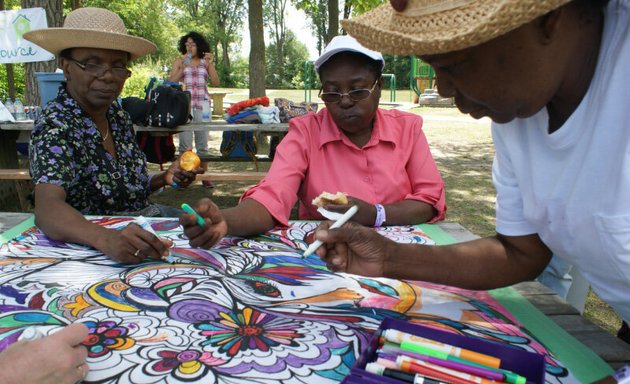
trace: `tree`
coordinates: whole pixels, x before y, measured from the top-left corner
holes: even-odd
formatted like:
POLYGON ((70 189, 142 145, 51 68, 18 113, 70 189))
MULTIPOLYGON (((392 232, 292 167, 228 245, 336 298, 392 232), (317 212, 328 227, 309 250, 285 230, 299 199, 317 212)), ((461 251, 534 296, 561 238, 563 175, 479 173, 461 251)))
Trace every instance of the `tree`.
POLYGON ((222 52, 221 58, 223 78, 228 82, 227 86, 233 86, 230 80, 231 66, 229 51, 230 45, 239 39, 239 29, 242 21, 245 16, 244 0, 215 0, 211 2, 210 12, 214 15, 216 21, 214 24, 215 34, 218 40, 221 44, 222 52))
POLYGON ((328 9, 327 5, 328 1, 336 1, 334 0, 318 0, 314 1, 310 0, 296 0, 295 3, 296 8, 304 11, 310 20, 310 26, 314 33, 317 39, 316 47, 319 53, 321 53, 325 47, 328 36, 328 9))
POLYGON ((266 79, 267 86, 274 88, 299 88, 303 87, 304 81, 304 63, 308 58, 308 51, 305 45, 298 40, 293 32, 288 30, 285 42, 285 46, 283 56, 279 57, 275 54, 276 50, 275 43, 272 42, 268 47, 266 61, 267 74, 266 79))
MULTIPOLYGON (((282 79, 284 78, 285 50, 286 38, 287 34, 285 18, 286 14, 285 13, 288 0, 267 0, 267 6, 265 9, 264 17, 266 25, 270 29, 272 42, 269 48, 273 47, 271 55, 275 55, 274 64, 275 75, 282 79)), ((268 64, 266 68, 270 69, 271 68, 268 64)), ((268 79, 267 84, 271 85, 271 84, 268 79)), ((267 57, 271 56, 268 52, 267 57)))
POLYGON ((249 98, 265 96, 265 47, 263 21, 263 0, 248 0, 249 8, 249 29, 251 45, 249 59, 249 98))
POLYGON ((328 31, 326 37, 325 43, 328 44, 333 38, 339 34, 339 4, 338 0, 328 0, 327 9, 328 7, 328 31))
POLYGON ((156 44, 157 48, 157 52, 152 56, 164 59, 176 56, 176 48, 173 43, 178 33, 176 26, 172 20, 167 17, 167 11, 166 4, 160 0, 136 0, 132 1, 124 0, 84 0, 84 6, 105 8, 114 12, 120 16, 124 23, 128 31, 132 35, 142 37, 156 44))
MULTIPOLYGON (((25 86, 24 105, 39 105, 39 90, 37 82, 34 75, 35 72, 52 72, 56 69, 57 63, 56 59, 45 62, 25 63, 25 86)), ((61 27, 63 23, 63 0, 22 0, 22 8, 28 8, 41 7, 46 10, 46 14, 48 27, 61 27)))

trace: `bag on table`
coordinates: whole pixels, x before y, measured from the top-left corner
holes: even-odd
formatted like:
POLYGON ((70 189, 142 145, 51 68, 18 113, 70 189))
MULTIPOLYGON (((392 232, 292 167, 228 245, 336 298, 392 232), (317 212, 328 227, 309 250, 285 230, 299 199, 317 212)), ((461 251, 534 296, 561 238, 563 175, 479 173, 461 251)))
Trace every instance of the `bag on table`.
POLYGON ((156 127, 174 128, 178 126, 186 124, 192 119, 191 112, 191 96, 190 92, 181 90, 181 86, 163 85, 156 87, 149 92, 149 97, 148 101, 150 105, 150 109, 148 121, 149 125, 156 127))
POLYGON ((285 123, 289 122, 290 118, 301 116, 306 114, 310 112, 317 112, 318 104, 314 102, 305 102, 297 103, 292 101, 285 98, 275 98, 274 101, 275 106, 279 108, 280 122, 285 123))

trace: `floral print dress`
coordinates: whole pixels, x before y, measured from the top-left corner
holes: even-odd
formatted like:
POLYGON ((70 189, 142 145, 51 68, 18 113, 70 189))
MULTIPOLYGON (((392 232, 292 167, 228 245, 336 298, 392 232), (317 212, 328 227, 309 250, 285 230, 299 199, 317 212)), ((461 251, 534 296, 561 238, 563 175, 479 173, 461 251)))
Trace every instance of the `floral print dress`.
POLYGON ((149 180, 145 156, 138 147, 129 115, 115 101, 107 113, 116 153, 116 158, 106 151, 102 143, 103 139, 95 124, 74 99, 67 93, 64 82, 60 87, 56 99, 48 103, 44 109, 42 117, 37 121, 32 132, 30 148, 30 171, 34 184, 45 183, 62 187, 66 193, 66 202, 83 214, 105 215, 138 210, 148 207, 149 180))

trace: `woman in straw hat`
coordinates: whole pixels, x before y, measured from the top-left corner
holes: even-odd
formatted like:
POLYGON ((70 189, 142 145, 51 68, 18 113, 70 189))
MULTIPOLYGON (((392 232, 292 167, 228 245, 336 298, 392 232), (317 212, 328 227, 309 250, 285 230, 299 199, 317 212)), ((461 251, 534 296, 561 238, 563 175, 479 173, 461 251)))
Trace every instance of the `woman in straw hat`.
POLYGON ((106 228, 88 221, 82 215, 136 214, 177 216, 180 212, 150 205, 148 199, 149 194, 175 182, 182 186, 188 186, 202 170, 187 172, 180 169, 178 160, 173 163, 166 172, 149 177, 144 156, 135 142, 133 128, 129 115, 115 102, 131 72, 128 68, 129 61, 153 52, 156 46, 145 39, 128 35, 122 20, 114 12, 98 8, 80 8, 68 14, 62 28, 51 28, 31 31, 25 34, 25 38, 59 56, 66 80, 60 87, 56 99, 49 102, 33 130, 30 149, 31 171, 35 185, 35 219, 38 226, 52 239, 87 244, 120 262, 136 263, 148 258, 159 258, 168 252, 168 244, 136 225, 130 225, 121 231, 106 228))
POLYGON ((291 119, 289 131, 278 147, 272 166, 264 180, 244 193, 238 206, 220 211, 209 199, 200 200, 196 207, 198 212, 209 219, 207 227, 201 228, 193 215, 183 215, 180 219, 192 246, 209 248, 227 234, 238 235, 251 235, 261 233, 278 225, 287 226, 292 209, 299 200, 299 219, 304 220, 322 220, 322 213, 314 203, 323 191, 348 193, 347 201, 332 201, 324 207, 330 211, 345 212, 354 204, 360 208, 352 220, 369 226, 400 225, 441 220, 446 209, 444 183, 434 161, 422 129, 422 119, 416 115, 396 110, 378 109, 382 83, 381 75, 385 64, 381 53, 364 48, 352 36, 335 36, 315 63, 322 85, 319 95, 327 107, 318 112, 291 119))
POLYGON ((315 237, 329 244, 318 251, 334 270, 409 279, 419 279, 474 289, 489 289, 535 278, 545 267, 553 254, 577 266, 599 296, 611 304, 626 322, 630 320, 630 156, 630 91, 627 85, 630 72, 630 0, 450 0, 393 0, 342 25, 366 47, 394 54, 416 54, 435 68, 439 92, 442 96, 454 98, 460 110, 477 118, 488 116, 494 121, 492 129, 496 150, 493 177, 497 192, 497 236, 444 247, 396 245, 357 225, 333 231, 319 230, 315 237))

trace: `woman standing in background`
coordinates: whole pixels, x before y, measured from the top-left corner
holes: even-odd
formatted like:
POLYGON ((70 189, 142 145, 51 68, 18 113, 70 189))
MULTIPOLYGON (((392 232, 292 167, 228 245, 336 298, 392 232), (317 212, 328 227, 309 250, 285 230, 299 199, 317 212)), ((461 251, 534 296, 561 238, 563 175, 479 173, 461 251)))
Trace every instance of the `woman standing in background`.
MULTIPOLYGON (((193 112, 193 123, 201 122, 201 111, 205 99, 210 100, 207 88, 208 76, 213 86, 219 86, 219 78, 215 68, 213 55, 209 51, 209 44, 203 36, 196 32, 190 32, 179 39, 178 50, 182 55, 174 61, 169 81, 185 83, 186 90, 191 91, 191 105, 193 112), (195 114, 195 110, 200 111, 195 114)), ((194 131, 196 152, 205 155, 208 151, 208 132, 204 130, 194 131)), ((193 131, 179 133, 179 154, 193 147, 193 131)), ((205 180, 201 183, 206 187, 212 187, 212 183, 205 180)), ((202 163, 203 168, 207 170, 207 163, 202 163)))

